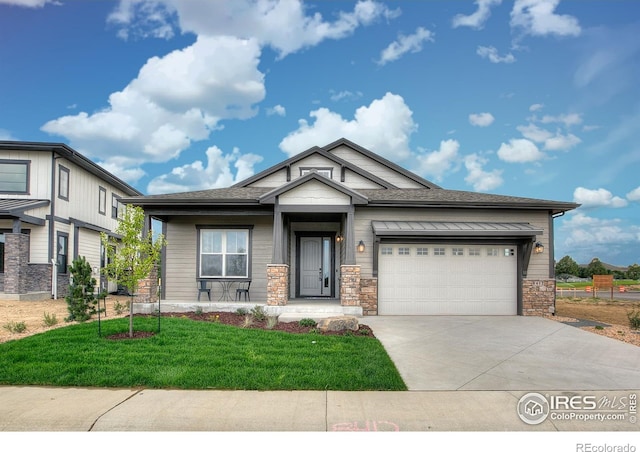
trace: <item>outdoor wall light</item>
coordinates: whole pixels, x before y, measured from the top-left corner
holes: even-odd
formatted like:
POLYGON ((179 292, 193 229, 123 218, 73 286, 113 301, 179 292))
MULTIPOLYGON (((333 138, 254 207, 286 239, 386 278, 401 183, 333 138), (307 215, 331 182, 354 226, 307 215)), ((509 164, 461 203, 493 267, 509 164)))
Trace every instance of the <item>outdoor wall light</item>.
POLYGON ((534 251, 536 254, 540 254, 543 253, 544 249, 544 247, 542 243, 540 242, 538 242, 535 244, 534 251))
POLYGON ((339 243, 343 241, 343 237, 341 235, 337 235, 336 238, 336 242, 339 243))
POLYGON ((357 246, 357 250, 359 253, 363 253, 365 250, 365 245, 363 241, 361 240, 360 240, 357 246))

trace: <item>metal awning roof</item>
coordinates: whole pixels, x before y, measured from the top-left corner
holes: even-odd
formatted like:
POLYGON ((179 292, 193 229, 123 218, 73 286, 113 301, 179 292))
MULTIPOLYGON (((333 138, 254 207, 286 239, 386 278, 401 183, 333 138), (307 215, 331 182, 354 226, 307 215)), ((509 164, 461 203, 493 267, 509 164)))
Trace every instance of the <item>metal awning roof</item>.
POLYGON ((441 222, 419 221, 372 221, 373 232, 378 236, 443 237, 502 237, 506 236, 511 237, 530 237, 543 234, 543 230, 534 227, 528 223, 488 222, 441 222))
POLYGON ((0 218, 7 219, 17 219, 31 224, 40 225, 44 225, 46 220, 25 214, 26 211, 50 205, 50 200, 34 199, 17 199, 5 198, 0 200, 0 218))

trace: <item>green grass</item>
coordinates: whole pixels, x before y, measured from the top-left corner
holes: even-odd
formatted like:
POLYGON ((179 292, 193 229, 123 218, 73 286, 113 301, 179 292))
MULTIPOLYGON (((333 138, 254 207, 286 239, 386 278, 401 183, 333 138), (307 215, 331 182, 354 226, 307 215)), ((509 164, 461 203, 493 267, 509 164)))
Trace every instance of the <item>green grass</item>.
MULTIPOLYGON (((593 281, 570 282, 572 283, 564 282, 560 282, 558 281, 556 285, 559 288, 584 288, 588 286, 593 286, 593 281)), ((633 285, 640 284, 640 282, 636 280, 614 280, 614 286, 627 285, 633 285)))
MULTIPOLYGON (((358 336, 324 336, 317 334, 294 334, 256 329, 244 329, 227 325, 180 318, 162 318, 160 334, 144 339, 110 340, 104 336, 128 331, 128 318, 102 321, 102 337, 98 337, 97 322, 68 326, 18 340, 0 344, 0 384, 74 386, 204 389, 285 390, 406 390, 406 386, 379 341, 375 338, 358 336)), ((135 331, 156 331, 158 318, 135 317, 134 324, 135 331)))

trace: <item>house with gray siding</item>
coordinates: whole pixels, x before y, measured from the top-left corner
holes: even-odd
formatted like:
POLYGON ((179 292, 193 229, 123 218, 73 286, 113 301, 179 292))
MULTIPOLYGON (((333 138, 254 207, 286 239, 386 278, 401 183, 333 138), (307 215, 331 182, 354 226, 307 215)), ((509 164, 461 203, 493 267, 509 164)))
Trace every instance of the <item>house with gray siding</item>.
POLYGON ((445 189, 348 140, 342 139, 327 145, 308 149, 231 187, 182 193, 126 197, 122 202, 142 206, 148 216, 160 220, 167 240, 161 277, 163 310, 198 307, 206 311, 242 305, 235 292, 237 285, 250 281, 250 300, 277 315, 295 308, 303 313, 306 306, 334 306, 340 312, 361 315, 540 315, 552 312, 555 304, 553 218, 579 206, 573 203, 445 189))
MULTIPOLYGON (((100 269, 104 266, 105 253, 101 246, 100 233, 114 234, 123 205, 120 200, 126 196, 139 196, 140 192, 65 144, 33 142, 0 141, 0 298, 20 300, 48 299, 66 296, 69 283, 68 265, 78 256, 84 256, 94 270, 96 280, 100 281, 100 269)), ((113 291, 117 289, 115 283, 102 280, 102 288, 113 291)))

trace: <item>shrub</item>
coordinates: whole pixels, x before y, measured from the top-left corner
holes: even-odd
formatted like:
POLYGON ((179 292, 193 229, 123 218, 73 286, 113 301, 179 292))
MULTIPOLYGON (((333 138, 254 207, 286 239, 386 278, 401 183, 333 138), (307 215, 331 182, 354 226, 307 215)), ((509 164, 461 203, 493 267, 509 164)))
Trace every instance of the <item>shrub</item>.
POLYGON ((83 322, 90 319, 93 314, 97 313, 98 307, 98 297, 93 293, 97 282, 92 276, 92 269, 90 265, 83 256, 78 256, 69 267, 71 275, 71 284, 69 288, 69 294, 65 299, 68 305, 69 316, 64 320, 69 321, 76 321, 83 322))
POLYGON ((116 300, 113 307, 115 312, 119 315, 123 313, 124 311, 129 309, 129 301, 126 301, 124 304, 119 302, 120 301, 116 300))
POLYGON ((195 315, 200 316, 202 316, 203 312, 202 308, 201 307, 197 307, 195 311, 195 315))
POLYGON ((251 309, 251 313, 254 318, 258 321, 262 321, 266 320, 267 316, 267 314, 262 306, 257 305, 251 309))
POLYGON ((44 326, 48 327, 56 325, 58 322, 58 320, 55 313, 51 314, 50 314, 46 312, 44 313, 43 326, 44 326))
POLYGON ((238 308, 235 312, 236 314, 245 316, 250 312, 245 308, 238 308))
POLYGON ((303 318, 298 322, 300 326, 305 327, 315 327, 317 324, 318 323, 314 320, 310 318, 303 318))
POLYGON ((640 329, 640 310, 633 310, 629 312, 628 311, 627 316, 629 320, 630 326, 633 329, 640 329))
POLYGON ((248 328, 252 326, 254 322, 254 318, 253 316, 248 314, 244 316, 244 320, 242 326, 242 328, 248 328))
POLYGON ((25 323, 24 321, 18 322, 11 321, 2 326, 10 332, 15 333, 20 333, 25 332, 27 328, 25 323))
POLYGON ((267 319, 266 328, 269 329, 273 329, 278 324, 278 320, 277 316, 268 316, 267 319))

